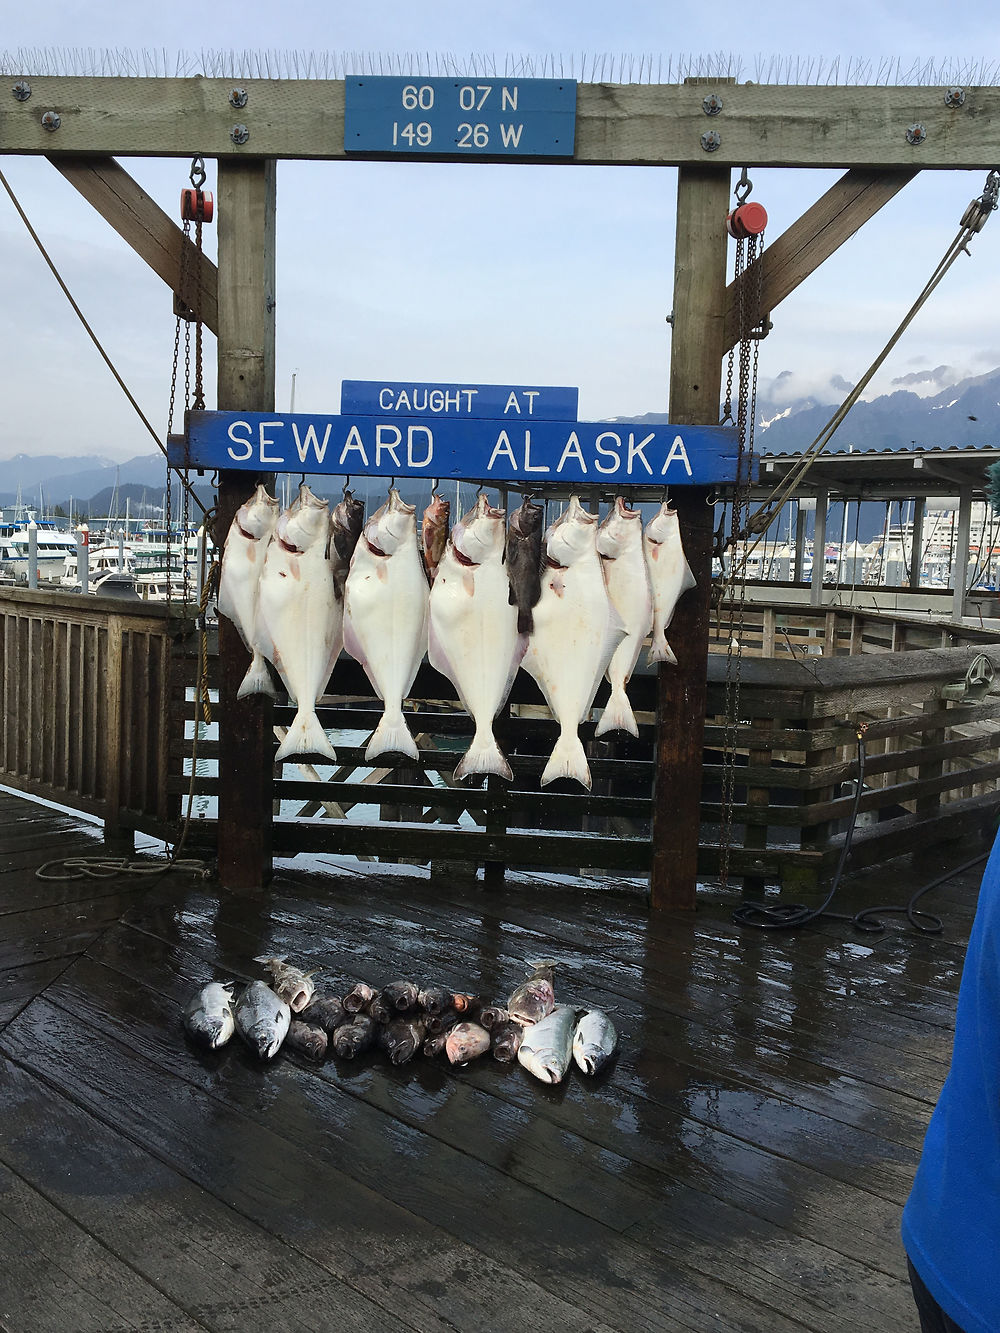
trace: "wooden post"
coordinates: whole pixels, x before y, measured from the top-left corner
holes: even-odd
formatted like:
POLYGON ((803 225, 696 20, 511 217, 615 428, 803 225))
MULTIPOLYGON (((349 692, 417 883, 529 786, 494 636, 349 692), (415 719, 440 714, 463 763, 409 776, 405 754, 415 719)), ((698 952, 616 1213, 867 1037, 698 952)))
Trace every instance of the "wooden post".
MULTIPOLYGON (((705 487, 682 487, 672 496, 679 516, 685 550, 697 587, 679 601, 669 636, 678 657, 678 666, 659 665, 657 690, 656 764, 653 799, 650 899, 653 909, 691 909, 695 906, 709 634, 713 513, 705 487)), ((721 400, 723 323, 726 285, 727 236, 725 220, 730 204, 730 171, 699 164, 679 170, 675 258, 674 306, 669 409, 670 421, 679 425, 717 422, 721 400)))
MULTIPOLYGON (((275 162, 268 160, 218 161, 219 277, 218 402, 219 410, 274 411, 274 311, 275 162)), ((240 891, 261 889, 272 875, 272 795, 273 711, 270 700, 263 696, 237 701, 236 693, 250 659, 235 627, 224 616, 219 618, 220 696, 218 824, 218 872, 224 888, 240 891)), ((223 542, 238 508, 261 480, 273 483, 273 477, 233 470, 220 473, 216 535, 223 542)))

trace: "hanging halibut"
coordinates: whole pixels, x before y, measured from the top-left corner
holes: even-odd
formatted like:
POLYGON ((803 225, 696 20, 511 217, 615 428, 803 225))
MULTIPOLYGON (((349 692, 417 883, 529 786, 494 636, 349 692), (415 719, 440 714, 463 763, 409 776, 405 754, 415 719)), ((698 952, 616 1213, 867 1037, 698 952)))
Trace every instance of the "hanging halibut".
POLYGON ((536 679, 561 732, 540 780, 543 786, 559 778, 572 777, 590 790, 592 778, 577 728, 589 712, 597 687, 626 631, 610 600, 596 547, 597 517, 586 512, 575 495, 562 516, 549 528, 545 538, 546 566, 543 570, 541 595, 533 613, 534 627, 522 665, 536 679))
POLYGON ((509 582, 503 560, 505 541, 505 510, 493 508, 485 494, 479 495, 475 508, 466 514, 450 536, 429 596, 429 661, 453 682, 463 706, 476 724, 472 743, 454 771, 455 780, 474 774, 495 774, 512 781, 513 774, 493 735, 492 721, 506 700, 527 645, 527 636, 517 633, 518 610, 509 600, 509 582))
POLYGON ((624 730, 638 737, 638 728, 625 689, 633 671, 644 640, 651 628, 653 611, 651 586, 644 553, 640 510, 629 509, 623 497, 618 496, 612 509, 598 530, 596 544, 601 560, 610 599, 625 627, 626 635, 615 651, 606 673, 611 686, 610 696, 594 733, 599 736, 613 730, 624 730))
POLYGON ((344 639, 347 650, 362 666, 384 706, 383 716, 364 753, 367 762, 384 753, 400 753, 417 759, 419 753, 403 716, 402 703, 412 684, 427 646, 428 588, 417 540, 414 506, 406 504, 394 487, 387 502, 367 521, 353 556, 346 583, 344 606, 344 639))
POLYGON ((333 760, 337 757, 315 712, 316 702, 325 689, 342 646, 343 604, 336 599, 330 554, 330 519, 328 503, 314 495, 304 483, 296 499, 278 521, 261 576, 256 642, 278 671, 298 710, 276 755, 278 761, 296 754, 317 754, 333 760))
POLYGON ((664 500, 658 512, 646 527, 643 542, 653 599, 652 641, 648 656, 648 662, 665 662, 676 664, 677 660, 664 635, 672 620, 677 601, 684 592, 695 586, 695 579, 684 555, 677 512, 664 500))
POLYGON ((253 658, 237 693, 237 699, 256 694, 276 695, 263 654, 254 645, 260 581, 267 550, 278 520, 279 502, 269 495, 264 485, 260 483, 252 497, 240 507, 230 527, 223 552, 217 602, 219 611, 232 621, 253 658))
POLYGON ((351 560, 362 530, 364 519, 364 505, 345 489, 343 497, 332 512, 330 521, 332 541, 331 555, 335 593, 338 601, 343 601, 344 587, 351 560))

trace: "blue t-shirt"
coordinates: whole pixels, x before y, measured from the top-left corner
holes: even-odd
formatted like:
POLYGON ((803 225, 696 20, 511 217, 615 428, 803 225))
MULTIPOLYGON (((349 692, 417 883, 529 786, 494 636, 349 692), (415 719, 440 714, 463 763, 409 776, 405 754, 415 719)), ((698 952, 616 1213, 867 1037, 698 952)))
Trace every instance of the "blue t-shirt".
POLYGON ((960 985, 952 1065, 930 1122, 912 1190, 903 1213, 901 1238, 918 1273, 943 1310, 968 1333, 1000 1333, 1000 839, 998 835, 986 868, 960 985))

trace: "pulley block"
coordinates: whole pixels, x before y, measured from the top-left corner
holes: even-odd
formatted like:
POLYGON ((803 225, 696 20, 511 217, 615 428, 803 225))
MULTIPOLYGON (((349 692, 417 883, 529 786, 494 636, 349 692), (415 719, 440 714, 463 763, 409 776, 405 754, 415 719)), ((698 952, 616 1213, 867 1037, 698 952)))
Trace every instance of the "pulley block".
POLYGON ((736 239, 744 239, 762 234, 767 226, 767 212, 761 203, 751 201, 741 203, 727 215, 726 224, 729 234, 736 239))
POLYGON ((214 202, 212 193, 198 188, 184 188, 181 192, 181 220, 208 223, 212 223, 214 212, 214 202))

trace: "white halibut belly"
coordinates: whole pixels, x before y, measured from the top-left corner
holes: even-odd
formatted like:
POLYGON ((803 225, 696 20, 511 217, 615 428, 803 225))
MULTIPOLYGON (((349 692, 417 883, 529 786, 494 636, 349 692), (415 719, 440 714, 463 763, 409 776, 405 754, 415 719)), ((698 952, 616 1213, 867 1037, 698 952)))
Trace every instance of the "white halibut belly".
POLYGON ((549 571, 543 578, 541 597, 533 612, 535 625, 522 665, 538 682, 554 715, 561 725, 575 727, 584 719, 591 706, 597 688, 621 635, 595 554, 593 563, 588 560, 564 570, 549 571), (561 585, 561 594, 554 589, 561 585))
POLYGON ((504 566, 497 561, 472 568, 464 567, 449 554, 441 562, 430 596, 430 661, 455 684, 464 707, 479 727, 490 723, 507 696, 519 660, 522 640, 517 631, 517 607, 509 605, 509 583, 504 566))
POLYGON ((257 623, 262 651, 274 662, 291 696, 297 704, 314 704, 324 689, 342 645, 342 606, 336 599, 329 564, 321 554, 307 554, 286 561, 273 559, 266 564, 260 583, 257 623), (292 571, 292 561, 297 561, 299 570, 297 579, 292 571))
POLYGON ((345 640, 349 651, 361 662, 372 684, 386 705, 398 711, 412 683, 426 648, 428 587, 414 545, 388 557, 374 555, 358 543, 346 583, 344 600, 345 640))
POLYGON ((653 618, 652 597, 641 544, 637 544, 637 550, 628 558, 622 556, 606 564, 605 569, 609 597, 624 626, 625 637, 614 652, 607 673, 612 684, 626 682, 635 667, 644 639, 651 629, 653 618))

